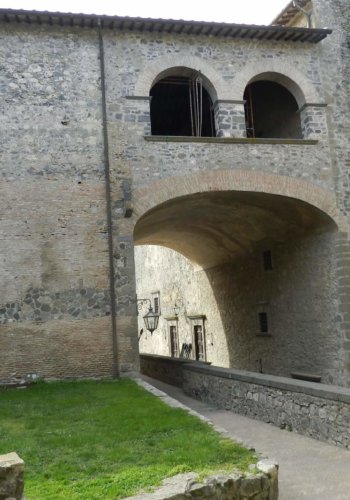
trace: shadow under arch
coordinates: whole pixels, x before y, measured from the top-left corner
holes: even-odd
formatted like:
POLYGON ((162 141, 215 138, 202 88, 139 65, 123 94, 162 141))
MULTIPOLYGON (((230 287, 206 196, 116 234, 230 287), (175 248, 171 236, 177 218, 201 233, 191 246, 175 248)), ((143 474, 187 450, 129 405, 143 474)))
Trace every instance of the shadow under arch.
MULTIPOLYGON (((331 213, 334 200, 332 195, 305 183, 298 184, 301 188, 297 197, 296 185, 271 185, 274 176, 269 177, 270 187, 267 182, 259 187, 259 176, 255 176, 255 186, 241 179, 241 189, 230 189, 229 185, 219 187, 213 183, 210 190, 207 183, 198 190, 183 183, 182 195, 170 197, 159 204, 155 204, 141 214, 135 226, 134 237, 136 245, 149 245, 148 259, 152 258, 152 245, 162 245, 181 253, 198 265, 193 286, 203 288, 195 291, 185 285, 186 275, 179 279, 179 288, 187 288, 187 311, 204 314, 207 319, 207 331, 213 347, 208 348, 212 364, 248 370, 258 371, 260 367, 267 373, 290 376, 295 371, 319 373, 327 380, 328 361, 337 355, 337 346, 334 337, 334 285, 331 254, 338 225, 331 213), (268 332, 260 331, 259 318, 262 313, 268 318, 268 332), (271 253, 272 268, 265 269, 263 254, 267 251, 271 253), (190 296, 197 296, 197 304, 190 296), (200 310, 192 311, 200 303, 200 310)), ((163 274, 164 283, 171 279, 166 269, 153 270, 163 274)))
POLYGON ((204 269, 216 267, 254 253, 256 246, 265 241, 281 244, 292 238, 300 238, 309 234, 324 232, 337 229, 335 222, 325 213, 303 201, 283 196, 257 192, 226 191, 203 192, 175 198, 155 207, 142 216, 136 224, 134 232, 134 241, 136 245, 158 245, 170 248, 182 254, 192 262, 204 269))
POLYGON ((280 175, 249 170, 219 170, 203 171, 175 177, 166 178, 157 182, 153 182, 134 191, 134 211, 136 223, 149 211, 164 203, 184 196, 214 191, 223 192, 228 191, 255 192, 282 196, 302 201, 318 209, 328 215, 338 227, 340 231, 348 232, 348 225, 347 221, 338 208, 336 198, 334 193, 321 188, 316 185, 300 179, 280 175))
POLYGON ((260 81, 268 81, 276 83, 286 88, 293 96, 298 104, 299 108, 306 102, 304 92, 301 86, 294 80, 290 77, 284 74, 278 72, 270 71, 266 71, 254 75, 247 83, 247 85, 260 81))
POLYGON ((244 92, 246 127, 247 137, 282 138, 291 138, 300 139, 303 135, 302 130, 301 117, 298 111, 303 103, 305 103, 305 97, 302 90, 296 82, 285 75, 273 72, 265 72, 254 76, 247 84, 244 92))
POLYGON ((246 86, 257 79, 264 78, 268 76, 278 83, 284 85, 293 94, 297 101, 299 108, 306 103, 311 103, 320 102, 320 96, 312 81, 298 69, 284 61, 256 61, 249 63, 240 71, 235 76, 232 85, 232 94, 238 98, 242 99, 246 86))
POLYGON ((206 80, 208 86, 208 90, 214 102, 214 98, 227 99, 231 98, 231 91, 230 86, 212 66, 202 58, 189 55, 170 55, 157 58, 156 61, 148 62, 146 66, 141 69, 135 88, 135 95, 145 96, 148 95, 151 88, 161 76, 174 68, 186 68, 192 71, 200 71, 206 80))
POLYGON ((154 79, 151 84, 150 89, 160 81, 171 76, 185 77, 190 79, 194 77, 199 74, 203 80, 203 84, 205 88, 208 92, 210 96, 213 104, 218 98, 216 89, 214 85, 204 72, 196 69, 184 66, 173 66, 165 69, 159 73, 157 75, 154 79))

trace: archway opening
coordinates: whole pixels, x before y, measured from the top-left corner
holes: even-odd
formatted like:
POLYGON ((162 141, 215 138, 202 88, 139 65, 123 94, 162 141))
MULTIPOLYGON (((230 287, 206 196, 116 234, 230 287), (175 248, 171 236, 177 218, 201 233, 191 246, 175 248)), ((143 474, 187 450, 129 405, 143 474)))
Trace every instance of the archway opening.
POLYGON ((246 126, 247 137, 258 138, 287 138, 298 139, 302 138, 302 133, 300 117, 298 110, 298 104, 293 94, 284 86, 279 83, 268 80, 254 81, 247 86, 244 93, 246 126))
POLYGON ((331 369, 337 358, 337 347, 334 337, 333 319, 335 314, 332 298, 334 282, 331 256, 336 229, 334 221, 319 209, 300 200, 283 196, 254 192, 227 191, 198 193, 170 200, 152 209, 139 219, 134 230, 138 295, 144 297, 158 296, 161 313, 158 331, 142 339, 141 352, 187 357, 208 361, 215 365, 286 376, 296 373, 313 373, 322 375, 322 381, 331 382, 331 369))
POLYGON ((211 98, 200 73, 191 71, 190 75, 180 75, 175 74, 161 79, 154 84, 150 92, 151 100, 151 127, 152 135, 187 136, 196 136, 211 137, 215 136, 215 128, 213 106, 211 98))

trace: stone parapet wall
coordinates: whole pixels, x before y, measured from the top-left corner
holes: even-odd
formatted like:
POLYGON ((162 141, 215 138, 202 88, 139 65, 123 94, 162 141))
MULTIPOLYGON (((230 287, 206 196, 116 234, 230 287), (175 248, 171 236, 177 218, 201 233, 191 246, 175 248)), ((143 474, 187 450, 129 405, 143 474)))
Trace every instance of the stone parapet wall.
POLYGON ((295 431, 301 434, 350 449, 350 389, 337 387, 274 376, 247 372, 241 372, 236 370, 190 364, 183 369, 184 391, 191 396, 206 402, 249 417, 273 424, 290 431, 295 431))
POLYGON ((237 472, 230 474, 219 474, 209 477, 203 482, 199 481, 194 473, 180 474, 164 481, 161 487, 153 493, 142 493, 125 500, 175 500, 184 500, 194 498, 225 500, 277 500, 278 496, 278 466, 267 460, 261 460, 257 465, 255 473, 244 474, 237 472))
MULTIPOLYGON (((128 499, 137 500, 176 499, 180 500, 191 498, 224 499, 232 499, 278 500, 278 465, 266 459, 258 462, 255 471, 244 474, 237 472, 230 474, 219 474, 209 477, 205 481, 200 481, 195 473, 180 474, 164 481, 161 487, 153 493, 142 493, 128 499)), ((23 500, 24 482, 24 463, 15 452, 0 456, 0 500, 23 500)))
MULTIPOLYGON (((294 144, 287 140, 282 140, 277 144, 272 140, 267 144, 248 142, 240 144, 221 143, 208 139, 204 147, 202 142, 190 141, 176 142, 172 140, 165 141, 154 136, 152 141, 139 138, 137 146, 131 143, 125 147, 124 154, 132 166, 134 177, 134 188, 140 188, 149 185, 149 183, 194 172, 202 172, 224 170, 234 171, 255 169, 261 172, 272 173, 307 181, 331 192, 333 188, 333 184, 331 168, 327 155, 327 148, 323 143, 312 144, 300 141, 294 144)), ((240 128, 240 135, 236 134, 235 137, 242 137, 242 132, 240 128)))
POLYGON ((192 360, 181 359, 177 358, 171 358, 164 356, 156 355, 140 354, 140 372, 150 377, 157 379, 178 387, 182 387, 183 383, 183 366, 191 362, 192 360))
POLYGON ((278 426, 283 429, 296 432, 323 441, 350 449, 350 389, 276 376, 205 365, 201 363, 176 361, 164 356, 157 356, 145 355, 146 363, 141 362, 141 371, 147 375, 169 383, 169 379, 174 366, 177 366, 176 385, 182 377, 184 392, 192 397, 221 408, 278 426))

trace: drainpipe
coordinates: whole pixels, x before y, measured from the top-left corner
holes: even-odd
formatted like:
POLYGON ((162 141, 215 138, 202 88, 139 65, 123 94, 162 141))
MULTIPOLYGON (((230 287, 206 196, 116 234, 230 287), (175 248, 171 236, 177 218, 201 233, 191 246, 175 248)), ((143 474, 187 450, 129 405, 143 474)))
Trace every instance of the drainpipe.
POLYGON ((113 239, 112 224, 111 193, 110 178, 109 148, 108 140, 107 117, 105 71, 104 46, 102 32, 101 20, 99 17, 97 20, 98 32, 99 50, 101 87, 102 117, 103 125, 103 139, 104 161, 105 183, 105 192, 107 219, 108 246, 109 262, 109 280, 111 304, 112 343, 112 352, 113 356, 112 369, 112 377, 115 378, 119 375, 118 358, 117 325, 116 318, 116 301, 115 282, 113 239))
POLYGON ((312 27, 312 20, 311 22, 312 15, 312 11, 309 12, 302 8, 299 4, 297 0, 293 0, 292 3, 293 7, 300 11, 300 12, 306 16, 307 20, 307 27, 310 28, 312 27))

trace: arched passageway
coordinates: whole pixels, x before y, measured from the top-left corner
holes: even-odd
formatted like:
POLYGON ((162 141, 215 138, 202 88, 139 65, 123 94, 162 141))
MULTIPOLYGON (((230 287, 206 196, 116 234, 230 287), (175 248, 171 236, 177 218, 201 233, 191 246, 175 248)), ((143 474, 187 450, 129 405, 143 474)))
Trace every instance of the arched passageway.
POLYGON ((191 344, 190 357, 206 360, 218 365, 289 376, 293 373, 305 372, 322 376, 322 381, 331 382, 339 348, 339 339, 335 336, 333 320, 335 315, 332 249, 337 226, 326 213, 303 201, 284 196, 255 192, 227 191, 214 191, 184 196, 170 200, 151 209, 138 220, 134 233, 136 247, 136 272, 139 296, 159 294, 161 309, 161 319, 158 332, 144 336, 141 342, 141 351, 177 356, 186 345, 191 344))
POLYGON ((291 198, 261 193, 227 191, 229 192, 218 192, 200 193, 171 200, 156 207, 143 216, 136 225, 134 235, 136 244, 157 244, 176 250, 203 268, 209 268, 233 261, 240 257, 253 254, 257 245, 264 241, 268 241, 272 244, 282 243, 292 238, 299 238, 308 234, 324 232, 335 225, 327 215, 307 203, 291 198))

